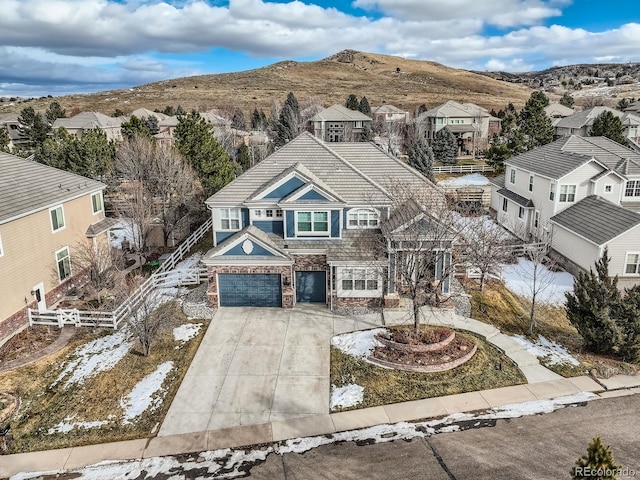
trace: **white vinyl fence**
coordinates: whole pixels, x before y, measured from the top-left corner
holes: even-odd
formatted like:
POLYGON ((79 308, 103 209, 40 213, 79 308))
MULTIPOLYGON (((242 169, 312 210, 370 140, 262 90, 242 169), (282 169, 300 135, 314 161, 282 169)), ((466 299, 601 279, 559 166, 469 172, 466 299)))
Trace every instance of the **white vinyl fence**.
POLYGON ((116 329, 121 322, 130 315, 132 311, 158 288, 200 284, 207 280, 207 273, 206 268, 197 266, 178 270, 174 270, 175 266, 180 262, 189 251, 212 228, 212 219, 210 218, 194 232, 164 261, 162 265, 119 306, 113 312, 96 311, 73 309, 61 309, 49 310, 41 312, 36 309, 28 309, 29 326, 45 325, 62 327, 66 325, 97 327, 107 327, 116 329))

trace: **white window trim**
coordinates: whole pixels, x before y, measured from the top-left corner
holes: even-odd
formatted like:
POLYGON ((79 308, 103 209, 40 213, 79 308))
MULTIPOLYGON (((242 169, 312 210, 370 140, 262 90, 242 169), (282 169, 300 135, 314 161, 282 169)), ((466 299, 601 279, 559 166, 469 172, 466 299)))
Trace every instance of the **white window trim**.
POLYGON ((66 246, 54 252, 54 257, 56 270, 58 277, 59 282, 61 283, 67 280, 72 277, 73 273, 72 271, 70 250, 68 246, 66 246), (58 265, 59 260, 58 259, 58 254, 66 250, 67 252, 67 256, 69 260, 69 275, 63 279, 60 274, 60 271, 58 265))
POLYGON ((67 224, 66 225, 66 220, 64 212, 64 209, 62 204, 56 206, 49 209, 49 218, 51 227, 51 231, 54 233, 65 229, 67 224), (60 209, 62 214, 62 219, 63 225, 55 230, 51 213, 59 208, 60 209))
POLYGON ((559 186, 558 193, 558 202, 561 203, 574 203, 576 202, 577 190, 577 185, 575 184, 562 184, 559 186), (573 196, 573 200, 568 200, 569 193, 569 189, 570 187, 574 187, 573 196), (566 200, 562 200, 562 194, 563 196, 562 190, 564 186, 566 188, 566 192, 563 194, 566 196, 566 200))
POLYGON ((605 184, 603 187, 603 194, 607 194, 608 195, 613 193, 613 189, 614 185, 612 184, 605 184), (608 188, 611 190, 607 191, 607 189, 608 188))
POLYGON ((640 196, 636 195, 627 195, 628 185, 632 183, 633 181, 634 187, 633 186, 634 193, 636 189, 640 188, 640 180, 627 180, 625 184, 624 183, 624 188, 623 197, 626 198, 640 198, 640 196))
POLYGON ((529 174, 529 184, 528 188, 529 192, 533 192, 534 186, 534 175, 529 174))
POLYGON ((220 227, 219 231, 237 231, 241 230, 242 226, 242 213, 240 208, 236 207, 231 207, 227 208, 219 208, 220 219, 219 217, 220 223, 220 227), (231 228, 232 224, 230 222, 237 219, 231 216, 232 210, 238 213, 238 228, 231 228), (224 228, 222 224, 223 220, 229 220, 229 228, 224 228), (223 212, 226 212, 228 216, 224 218, 223 212))
POLYGON ((101 191, 97 192, 90 195, 91 207, 93 215, 96 215, 101 213, 104 212, 104 199, 101 191), (97 195, 100 199, 100 209, 96 211, 95 209, 94 211, 94 204, 93 200, 97 195))
POLYGON ((330 237, 331 235, 331 210, 296 210, 294 216, 294 226, 295 236, 307 236, 330 237), (327 213, 327 231, 315 231, 313 230, 315 222, 314 221, 314 213, 327 213), (298 222, 299 224, 298 215, 300 213, 311 213, 311 226, 312 230, 299 232, 298 229, 298 222))
POLYGON ((382 276, 378 270, 374 268, 354 267, 342 267, 338 268, 337 277, 337 293, 338 297, 353 297, 374 298, 382 296, 382 276), (364 271, 365 286, 365 290, 353 289, 343 289, 343 280, 349 280, 344 277, 345 270, 350 271, 364 271), (377 289, 366 289, 366 281, 377 280, 377 289))
POLYGON ((379 228, 380 220, 380 213, 376 209, 363 207, 356 207, 358 208, 353 208, 347 211, 347 229, 372 229, 379 228), (369 215, 367 219, 367 226, 363 226, 359 225, 359 219, 359 214, 365 212, 369 215), (358 225, 354 226, 350 225, 350 215, 354 215, 355 213, 358 223, 358 225), (376 225, 369 225, 370 219, 371 221, 371 216, 374 216, 376 221, 376 225))
POLYGON ((524 207, 520 206, 519 205, 518 214, 518 219, 523 222, 524 222, 526 218, 526 211, 524 207))
POLYGON ((551 183, 550 181, 549 196, 549 200, 553 202, 557 201, 556 200, 556 191, 555 186, 556 188, 556 183, 552 181, 551 183))
POLYGON ((512 167, 510 170, 510 176, 509 180, 511 184, 515 184, 516 182, 516 170, 512 167))
POLYGON ((534 228, 539 228, 540 224, 540 211, 536 210, 535 209, 534 216, 534 220, 533 224, 534 228))
POLYGON ((4 255, 4 250, 2 242, 2 237, 0 234, 0 257, 3 257, 4 255))
POLYGON ((503 197, 502 206, 502 211, 506 213, 508 212, 508 199, 505 197, 503 197))
POLYGON ((640 258, 638 260, 639 264, 635 264, 636 266, 636 273, 627 273, 627 267, 629 264, 629 257, 632 255, 638 255, 640 256, 640 251, 633 251, 631 252, 626 252, 625 261, 624 265, 623 276, 639 276, 640 274, 640 258))

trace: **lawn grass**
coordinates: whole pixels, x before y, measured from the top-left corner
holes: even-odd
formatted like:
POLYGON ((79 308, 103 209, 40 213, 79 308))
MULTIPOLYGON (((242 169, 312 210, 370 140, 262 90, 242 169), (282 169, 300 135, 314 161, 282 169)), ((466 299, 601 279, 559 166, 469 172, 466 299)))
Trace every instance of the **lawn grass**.
MULTIPOLYGON (((542 365, 564 377, 570 377, 584 375, 585 371, 594 371, 598 376, 606 377, 627 371, 635 371, 640 369, 633 365, 626 364, 615 358, 589 353, 583 350, 582 339, 575 327, 569 322, 564 307, 540 304, 536 310, 533 340, 537 339, 538 334, 563 346, 581 363, 578 367, 567 364, 552 365, 545 357, 539 359, 542 365)), ((475 319, 495 326, 507 335, 522 335, 529 338, 529 314, 530 302, 526 299, 512 294, 502 282, 493 281, 486 284, 484 291, 480 292, 479 288, 466 288, 472 292, 471 302, 472 306, 471 317, 475 319)))
POLYGON ((364 387, 364 397, 362 402, 356 406, 334 409, 334 411, 344 411, 381 405, 501 387, 526 383, 526 379, 515 363, 496 348, 477 335, 457 330, 455 335, 474 340, 478 348, 472 359, 460 366, 449 371, 433 373, 408 372, 380 367, 370 363, 363 359, 346 354, 335 348, 331 348, 330 380, 332 385, 339 387, 354 384, 364 387))
POLYGON ((81 383, 65 387, 64 382, 53 385, 65 362, 73 358, 76 349, 91 340, 114 333, 110 331, 92 332, 88 329, 79 330, 77 338, 65 348, 50 357, 20 369, 0 374, 0 391, 16 392, 20 396, 22 404, 11 420, 12 433, 15 439, 9 453, 18 453, 148 437, 156 433, 187 370, 208 325, 208 320, 188 320, 179 306, 174 304, 174 323, 162 332, 152 345, 151 354, 147 357, 141 356, 137 342, 120 362, 111 369, 97 374, 81 383), (166 392, 156 410, 149 409, 134 419, 132 424, 123 425, 123 409, 120 403, 140 380, 157 369, 160 364, 167 361, 174 361, 174 367, 164 381, 163 388, 166 392), (172 327, 188 322, 204 324, 198 334, 179 348, 173 338, 172 327), (65 420, 69 422, 88 422, 109 420, 105 425, 88 429, 77 427, 66 433, 47 433, 52 428, 65 420))

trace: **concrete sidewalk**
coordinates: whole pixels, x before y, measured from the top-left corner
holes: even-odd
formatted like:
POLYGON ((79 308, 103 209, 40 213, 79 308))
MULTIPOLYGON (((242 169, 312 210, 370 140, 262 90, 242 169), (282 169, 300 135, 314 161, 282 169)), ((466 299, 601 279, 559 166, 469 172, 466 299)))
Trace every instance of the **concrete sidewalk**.
POLYGON ((613 385, 626 385, 624 390, 605 390, 601 384, 586 376, 540 382, 536 383, 394 404, 351 411, 281 420, 260 424, 135 440, 130 441, 4 456, 0 456, 0 477, 7 477, 23 472, 44 472, 55 474, 109 460, 130 460, 227 448, 234 448, 276 442, 292 438, 327 434, 404 421, 415 421, 441 417, 451 414, 487 410, 491 408, 531 401, 552 399, 582 392, 598 393, 598 398, 640 393, 640 376, 619 376, 614 377, 613 385))

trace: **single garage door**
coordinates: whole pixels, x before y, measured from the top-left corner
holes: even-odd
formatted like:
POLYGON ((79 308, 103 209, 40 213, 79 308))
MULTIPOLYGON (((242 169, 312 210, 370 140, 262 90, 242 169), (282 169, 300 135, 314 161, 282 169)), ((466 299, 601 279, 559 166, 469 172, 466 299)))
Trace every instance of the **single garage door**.
POLYGON ((218 284, 220 303, 221 306, 250 306, 281 307, 282 303, 280 274, 218 274, 218 284))
POLYGON ((296 302, 306 303, 315 302, 326 303, 326 272, 322 271, 296 271, 296 302))

